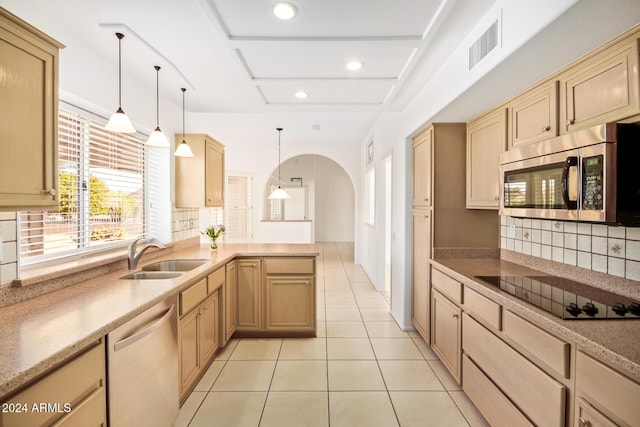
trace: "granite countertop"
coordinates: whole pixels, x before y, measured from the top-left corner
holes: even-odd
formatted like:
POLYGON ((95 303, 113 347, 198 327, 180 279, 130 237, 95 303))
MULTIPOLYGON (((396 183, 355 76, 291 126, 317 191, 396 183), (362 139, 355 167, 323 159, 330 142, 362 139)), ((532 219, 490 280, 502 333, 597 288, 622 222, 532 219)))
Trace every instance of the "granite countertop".
POLYGON ((320 250, 316 244, 223 244, 214 252, 205 244, 172 251, 165 255, 160 251, 152 261, 142 261, 139 266, 166 259, 206 259, 210 261, 174 279, 152 280, 125 280, 119 279, 130 271, 123 268, 53 292, 0 308, 0 331, 2 338, 0 349, 0 397, 9 394, 84 348, 100 339, 113 330, 160 301, 195 283, 236 257, 267 256, 317 256, 320 250))
MULTIPOLYGON (((548 276, 550 274, 501 259, 469 259, 451 258, 435 260, 431 262, 451 275, 468 286, 500 304, 505 308, 529 320, 540 327, 577 344, 577 347, 597 356, 616 369, 640 382, 640 319, 616 320, 563 320, 498 288, 477 279, 473 276, 526 275, 548 276)), ((640 301, 640 288, 635 295, 628 295, 640 301)))

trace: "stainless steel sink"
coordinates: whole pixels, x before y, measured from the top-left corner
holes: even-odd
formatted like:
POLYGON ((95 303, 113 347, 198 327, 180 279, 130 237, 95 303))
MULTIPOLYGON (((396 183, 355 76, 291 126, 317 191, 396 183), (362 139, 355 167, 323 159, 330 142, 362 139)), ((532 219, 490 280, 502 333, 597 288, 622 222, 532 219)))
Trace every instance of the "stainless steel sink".
POLYGON ((166 260, 153 263, 142 267, 142 270, 146 271, 167 272, 184 272, 189 271, 198 267, 208 262, 210 260, 202 259, 175 259, 173 260, 166 260))
POLYGON ((170 279, 178 277, 182 274, 181 272, 161 271, 138 271, 127 275, 120 278, 126 280, 155 280, 170 279))

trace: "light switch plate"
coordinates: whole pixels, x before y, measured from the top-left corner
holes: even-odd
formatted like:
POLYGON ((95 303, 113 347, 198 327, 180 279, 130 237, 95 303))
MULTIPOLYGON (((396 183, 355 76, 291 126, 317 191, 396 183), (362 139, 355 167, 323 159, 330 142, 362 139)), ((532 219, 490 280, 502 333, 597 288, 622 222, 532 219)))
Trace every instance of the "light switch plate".
POLYGON ((516 236, 516 226, 514 225, 508 225, 507 228, 507 238, 515 238, 516 236))

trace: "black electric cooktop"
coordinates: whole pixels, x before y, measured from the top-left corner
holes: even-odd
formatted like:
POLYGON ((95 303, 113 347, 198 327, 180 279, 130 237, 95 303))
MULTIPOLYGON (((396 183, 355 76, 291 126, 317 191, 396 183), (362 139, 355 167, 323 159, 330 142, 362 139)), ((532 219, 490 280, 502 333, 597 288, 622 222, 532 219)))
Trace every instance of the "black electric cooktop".
POLYGON ((620 295, 567 279, 554 276, 519 276, 505 275, 503 276, 475 276, 479 279, 540 308, 563 319, 640 319, 640 303, 620 295))

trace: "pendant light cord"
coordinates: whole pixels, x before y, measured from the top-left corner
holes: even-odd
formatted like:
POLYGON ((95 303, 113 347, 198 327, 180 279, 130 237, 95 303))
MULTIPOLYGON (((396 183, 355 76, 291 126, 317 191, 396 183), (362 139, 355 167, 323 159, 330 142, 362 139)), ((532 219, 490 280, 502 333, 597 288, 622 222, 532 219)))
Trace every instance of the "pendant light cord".
POLYGON ((159 71, 161 67, 157 65, 153 67, 156 69, 157 75, 156 100, 156 104, 157 128, 159 128, 159 71))
POLYGON ((119 71, 118 75, 119 85, 119 108, 121 108, 121 91, 122 93, 121 86, 121 41, 123 37, 124 39, 124 34, 120 33, 116 33, 116 37, 118 38, 119 42, 119 62, 118 60, 119 66, 119 71))
POLYGON ((281 166, 281 146, 280 139, 282 128, 277 128, 278 134, 278 184, 278 188, 281 188, 281 174, 280 170, 281 166))
POLYGON ((181 88, 183 96, 182 95, 183 101, 183 112, 182 110, 183 116, 183 133, 182 131, 183 141, 181 142, 185 142, 185 94, 186 88, 181 88))

